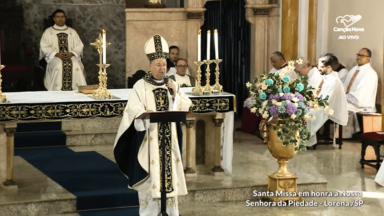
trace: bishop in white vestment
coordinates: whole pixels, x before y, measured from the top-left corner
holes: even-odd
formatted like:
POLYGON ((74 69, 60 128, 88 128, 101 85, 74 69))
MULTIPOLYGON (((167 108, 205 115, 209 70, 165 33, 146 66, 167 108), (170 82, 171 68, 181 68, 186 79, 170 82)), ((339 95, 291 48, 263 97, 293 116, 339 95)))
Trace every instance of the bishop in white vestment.
POLYGON ((352 68, 348 73, 345 81, 344 86, 346 93, 349 115, 348 126, 343 128, 343 138, 351 138, 353 134, 360 131, 360 127, 358 122, 356 112, 367 112, 376 113, 376 98, 378 82, 378 77, 376 71, 371 67, 370 63, 371 51, 366 48, 362 48, 357 55, 357 61, 358 65, 352 68))
POLYGON ((332 59, 328 57, 323 60, 322 65, 322 70, 324 74, 324 79, 320 87, 318 97, 325 98, 328 96, 329 110, 317 109, 319 110, 311 109, 309 113, 315 116, 315 120, 308 120, 307 122, 309 131, 311 136, 309 140, 306 142, 306 146, 309 147, 315 145, 317 142, 316 132, 319 130, 328 119, 332 120, 335 123, 343 126, 347 125, 348 118, 348 114, 346 98, 343 85, 336 72, 333 71, 331 66, 332 64, 332 59))
POLYGON ((146 43, 145 50, 150 61, 150 66, 151 72, 135 84, 128 100, 125 110, 117 135, 114 146, 114 153, 116 161, 121 171, 129 179, 129 188, 139 191, 140 212, 140 216, 152 216, 159 215, 161 207, 160 203, 161 191, 161 174, 163 169, 161 165, 162 151, 160 147, 162 136, 161 132, 164 126, 166 129, 166 134, 165 138, 166 150, 165 155, 166 163, 165 167, 166 177, 167 212, 169 216, 179 216, 177 204, 177 197, 188 194, 183 169, 181 152, 182 136, 181 127, 179 123, 149 123, 148 119, 137 119, 138 116, 147 111, 156 111, 177 110, 188 111, 192 101, 182 93, 176 83, 172 81, 165 83, 162 77, 166 72, 166 58, 168 54, 168 46, 166 41, 160 35, 155 35, 146 43), (173 93, 172 96, 168 89, 172 89, 173 93))

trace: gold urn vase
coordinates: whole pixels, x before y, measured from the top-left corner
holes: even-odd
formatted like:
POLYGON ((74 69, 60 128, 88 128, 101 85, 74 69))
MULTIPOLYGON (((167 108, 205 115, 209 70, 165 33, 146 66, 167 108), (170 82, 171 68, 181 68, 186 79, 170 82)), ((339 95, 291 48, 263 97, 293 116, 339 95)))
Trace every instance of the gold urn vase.
MULTIPOLYGON (((261 134, 264 139, 264 142, 267 142, 268 149, 272 156, 277 159, 279 167, 277 171, 272 174, 268 175, 268 191, 273 193, 275 196, 271 197, 267 197, 271 200, 277 202, 281 200, 285 201, 288 200, 301 200, 303 199, 297 196, 297 176, 296 176, 288 171, 287 166, 289 159, 293 158, 297 152, 294 148, 299 146, 299 142, 295 145, 288 145, 284 146, 282 140, 278 137, 277 132, 273 129, 279 119, 275 118, 270 121, 263 120, 260 124, 260 130, 261 134)), ((298 131, 296 131, 296 139, 300 140, 298 131)))

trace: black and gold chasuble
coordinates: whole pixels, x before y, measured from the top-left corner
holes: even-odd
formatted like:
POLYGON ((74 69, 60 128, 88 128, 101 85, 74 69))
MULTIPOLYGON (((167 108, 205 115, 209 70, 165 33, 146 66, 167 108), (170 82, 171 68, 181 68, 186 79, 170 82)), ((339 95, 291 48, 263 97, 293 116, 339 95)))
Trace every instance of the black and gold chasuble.
MULTIPOLYGON (((172 138, 171 127, 171 123, 158 123, 158 137, 159 157, 159 161, 163 161, 162 157, 163 155, 161 145, 162 144, 163 132, 165 126, 165 137, 164 141, 165 147, 165 172, 166 178, 165 180, 166 192, 169 193, 173 191, 172 176, 172 143, 171 136, 172 138)), ((156 111, 165 111, 169 110, 169 100, 167 90, 163 88, 158 88, 153 90, 153 91, 155 97, 156 111)), ((163 175, 162 174, 162 162, 159 163, 160 169, 160 182, 162 182, 163 175)), ((162 189, 162 185, 160 185, 160 192, 162 189)))
MULTIPOLYGON (((73 67, 72 60, 70 59, 63 59, 62 62, 62 89, 60 90, 67 91, 71 91, 72 89, 72 77, 73 67)), ((61 33, 57 34, 58 39, 59 51, 61 53, 67 53, 69 52, 68 45, 68 34, 64 33, 61 33)))
MULTIPOLYGON (((179 86, 181 87, 195 87, 195 78, 191 77, 193 76, 186 75, 184 76, 188 76, 191 84, 191 86, 190 86, 186 84, 183 84, 179 86)), ((168 77, 170 78, 176 82, 177 82, 176 79, 175 75, 172 75, 168 77)))

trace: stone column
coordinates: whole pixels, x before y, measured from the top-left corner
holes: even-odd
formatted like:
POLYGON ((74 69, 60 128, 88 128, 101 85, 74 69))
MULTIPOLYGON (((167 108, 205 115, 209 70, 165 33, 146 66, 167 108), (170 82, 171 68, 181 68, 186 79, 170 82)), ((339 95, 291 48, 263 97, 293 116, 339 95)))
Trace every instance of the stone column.
POLYGON ((307 52, 307 58, 313 65, 317 63, 316 57, 316 53, 317 33, 317 27, 318 7, 318 0, 309 0, 308 15, 308 33, 307 52))
POLYGON ((6 133, 7 140, 6 145, 6 180, 3 184, 3 187, 10 188, 17 188, 16 182, 13 180, 14 168, 14 135, 16 131, 17 124, 16 123, 12 123, 10 124, 6 124, 4 129, 6 133))
POLYGON ((184 170, 185 174, 194 174, 196 170, 192 169, 195 167, 196 163, 194 158, 196 157, 196 135, 195 126, 196 118, 192 118, 194 119, 187 119, 186 125, 187 129, 186 151, 186 169, 184 170))
POLYGON ((201 26, 203 25, 204 21, 204 13, 206 9, 204 8, 205 0, 189 0, 185 6, 187 19, 187 53, 188 67, 190 72, 193 77, 196 77, 197 67, 198 66, 193 63, 198 60, 197 59, 198 53, 197 54, 198 49, 197 45, 198 43, 197 38, 198 32, 201 26))
POLYGON ((217 116, 214 116, 213 119, 215 126, 215 137, 214 156, 214 168, 211 170, 214 172, 224 172, 224 171, 221 166, 221 127, 224 119, 220 118, 217 118, 217 116))
POLYGON ((296 59, 298 54, 298 24, 299 4, 299 0, 282 0, 282 6, 281 41, 281 51, 284 55, 286 60, 296 59))
MULTIPOLYGON (((246 15, 247 21, 251 23, 251 72, 250 77, 259 76, 264 72, 268 72, 270 68, 269 59, 270 54, 277 49, 278 45, 278 31, 276 31, 276 28, 269 26, 269 22, 276 23, 276 11, 274 11, 273 19, 270 21, 270 14, 273 8, 278 8, 278 4, 268 4, 268 0, 248 0, 246 7, 246 15), (277 45, 272 48, 270 45, 271 44, 277 45), (275 37, 271 38, 268 36, 275 35, 275 37), (272 30, 270 34, 270 29, 272 30)), ((278 25, 278 18, 277 20, 277 27, 278 25)))

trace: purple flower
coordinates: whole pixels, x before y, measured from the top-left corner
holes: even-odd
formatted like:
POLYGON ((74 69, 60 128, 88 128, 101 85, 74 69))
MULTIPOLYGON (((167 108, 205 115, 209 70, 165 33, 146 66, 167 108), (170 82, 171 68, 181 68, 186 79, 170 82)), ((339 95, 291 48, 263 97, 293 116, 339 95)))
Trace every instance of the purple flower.
POLYGON ((295 97, 300 100, 299 101, 299 102, 303 102, 304 100, 303 96, 299 93, 295 93, 295 97))
POLYGON ((284 100, 291 100, 292 98, 290 94, 284 94, 281 98, 284 100))
POLYGON ((278 117, 278 106, 276 105, 274 105, 270 107, 270 112, 271 116, 275 118, 278 117))
POLYGON ((289 103, 288 105, 287 103, 286 110, 287 114, 291 115, 295 113, 296 113, 297 109, 297 108, 293 103, 289 103))
POLYGON ((274 94, 276 95, 270 95, 269 98, 271 100, 275 100, 273 99, 278 100, 279 98, 279 94, 274 94))

